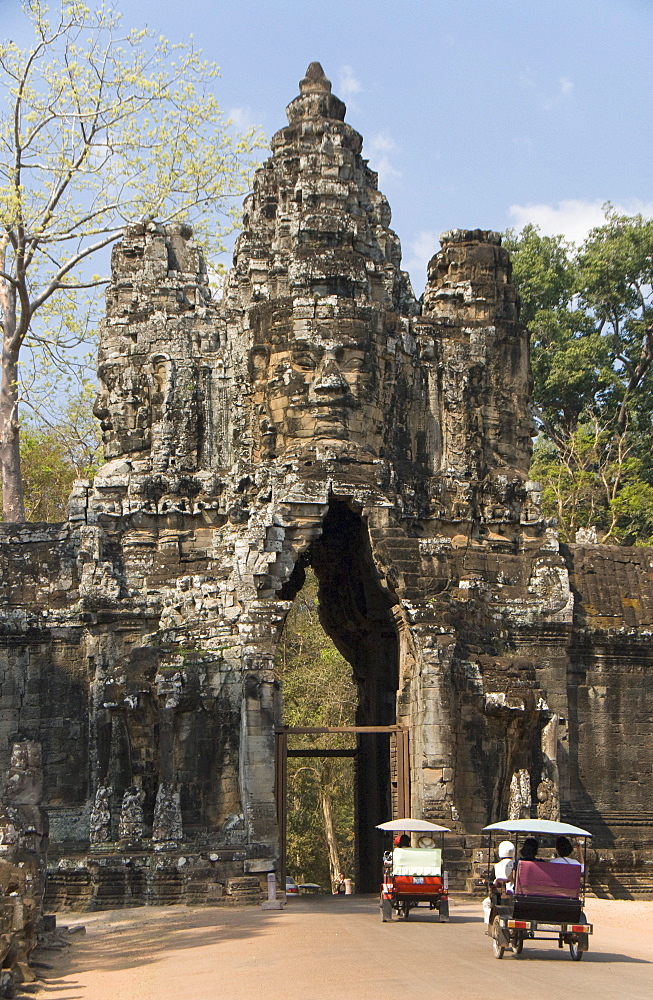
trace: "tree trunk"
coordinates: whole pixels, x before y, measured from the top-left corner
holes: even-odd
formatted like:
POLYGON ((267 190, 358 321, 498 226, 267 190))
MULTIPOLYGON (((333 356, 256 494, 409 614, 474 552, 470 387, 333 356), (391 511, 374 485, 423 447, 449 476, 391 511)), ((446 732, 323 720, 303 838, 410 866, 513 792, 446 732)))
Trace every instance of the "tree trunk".
POLYGON ((0 385, 0 471, 2 478, 3 520, 13 522, 24 522, 25 518, 23 487, 20 462, 18 408, 18 345, 16 335, 16 292, 14 287, 4 280, 0 280, 0 306, 3 318, 2 366, 0 385))
POLYGON ((337 878, 340 873, 340 862, 331 805, 331 796, 327 787, 321 783, 320 794, 320 799, 324 825, 325 834, 327 843, 332 886, 332 890, 335 890, 337 878))

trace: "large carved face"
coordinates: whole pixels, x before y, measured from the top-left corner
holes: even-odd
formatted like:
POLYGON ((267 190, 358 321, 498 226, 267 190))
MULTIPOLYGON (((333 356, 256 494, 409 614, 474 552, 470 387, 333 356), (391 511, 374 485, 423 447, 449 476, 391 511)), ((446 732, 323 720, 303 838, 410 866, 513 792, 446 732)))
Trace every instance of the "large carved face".
POLYGON ((106 458, 109 459, 142 451, 150 447, 150 410, 148 381, 145 373, 132 368, 124 361, 120 359, 102 361, 97 369, 100 386, 93 412, 101 422, 106 458))
POLYGON ((301 455, 314 451, 320 442, 325 445, 332 441, 334 452, 342 453, 344 441, 355 445, 363 440, 364 410, 371 402, 375 378, 368 344, 352 338, 299 340, 253 348, 250 359, 257 412, 259 452, 262 458, 301 455))

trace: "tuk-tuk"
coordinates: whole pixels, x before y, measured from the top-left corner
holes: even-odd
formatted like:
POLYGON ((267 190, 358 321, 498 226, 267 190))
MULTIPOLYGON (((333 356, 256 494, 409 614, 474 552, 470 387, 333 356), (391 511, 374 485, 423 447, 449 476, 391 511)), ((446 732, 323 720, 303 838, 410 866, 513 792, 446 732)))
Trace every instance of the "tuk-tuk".
POLYGON ((443 866, 443 849, 444 835, 449 829, 428 821, 409 818, 403 818, 380 824, 376 828, 399 835, 394 840, 417 840, 417 845, 398 843, 384 853, 380 902, 382 922, 390 921, 394 909, 400 918, 407 919, 411 910, 421 903, 429 904, 429 909, 437 909, 440 922, 447 922, 449 918, 448 895, 448 875, 443 866), (436 837, 440 843, 436 847, 436 837))
POLYGON ((579 961, 588 949, 588 939, 593 930, 583 911, 587 865, 587 844, 591 833, 570 824, 540 819, 514 819, 492 824, 483 829, 489 833, 487 879, 489 903, 489 917, 485 933, 492 937, 494 957, 501 959, 507 949, 519 957, 527 940, 557 940, 559 949, 568 944, 572 960, 579 961), (495 834, 514 838, 515 859, 510 882, 497 884, 492 877, 493 867, 492 863, 495 834), (559 845, 566 842, 565 856, 554 855, 553 847, 544 847, 541 855, 539 837, 546 837, 549 843, 557 838, 559 845), (571 858, 573 839, 577 839, 579 858, 571 858))

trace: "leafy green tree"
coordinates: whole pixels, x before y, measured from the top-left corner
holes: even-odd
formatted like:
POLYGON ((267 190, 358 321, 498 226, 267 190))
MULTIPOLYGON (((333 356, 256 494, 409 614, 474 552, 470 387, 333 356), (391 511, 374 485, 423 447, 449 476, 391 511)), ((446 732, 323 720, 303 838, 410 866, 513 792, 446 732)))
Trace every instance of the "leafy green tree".
POLYGON ((56 522, 65 520, 69 495, 76 479, 91 478, 102 461, 99 426, 91 411, 95 387, 87 382, 80 393, 66 397, 64 405, 54 407, 54 418, 48 423, 28 419, 23 425, 21 436, 21 461, 23 476, 25 511, 29 521, 56 522))
POLYGON ((526 226, 519 235, 509 231, 505 243, 513 258, 513 275, 522 299, 522 316, 529 327, 534 384, 534 405, 541 432, 535 448, 532 475, 543 482, 545 511, 558 517, 563 538, 572 540, 578 527, 596 527, 602 542, 648 543, 652 537, 653 511, 651 507, 653 427, 652 423, 653 403, 653 222, 640 216, 621 216, 609 205, 605 206, 605 223, 592 230, 578 251, 561 237, 544 237, 534 225, 526 226))
POLYGON ((603 542, 630 544, 653 544, 653 488, 647 478, 649 471, 635 452, 632 437, 627 435, 615 436, 611 429, 601 426, 596 418, 590 415, 580 424, 563 444, 556 446, 543 434, 536 443, 530 475, 543 484, 543 507, 545 512, 557 518, 562 541, 573 541, 579 528, 596 529, 598 538, 603 542))
POLYGON ((509 232, 504 242, 513 259, 513 278, 521 296, 522 306, 521 315, 529 330, 531 338, 531 360, 534 383, 533 399, 537 418, 547 437, 558 447, 563 447, 584 413, 593 406, 597 396, 614 380, 608 343, 602 341, 591 316, 582 306, 578 297, 579 278, 573 248, 562 236, 552 237, 542 236, 537 227, 528 224, 519 236, 509 232))
POLYGON ((22 7, 34 30, 34 43, 25 51, 10 41, 0 45, 0 320, 2 339, 2 378, 0 386, 0 451, 5 519, 19 521, 25 518, 19 447, 20 356, 29 343, 48 347, 51 358, 83 339, 83 331, 49 319, 47 329, 37 332, 35 319, 48 307, 70 312, 71 296, 102 281, 90 273, 89 260, 120 237, 125 222, 152 217, 164 222, 181 216, 192 221, 214 251, 232 222, 235 200, 246 188, 252 165, 248 157, 257 140, 252 134, 236 135, 224 118, 212 89, 218 70, 191 48, 172 44, 143 30, 121 30, 119 15, 101 5, 94 10, 77 0, 59 0, 53 16, 40 0, 25 0, 22 7))
MULTIPOLYGON (((295 737, 297 749, 315 749, 317 757, 288 759, 288 807, 287 856, 294 873, 305 880, 334 885, 339 872, 352 872, 354 861, 353 769, 350 758, 319 758, 319 750, 351 746, 352 736, 329 735, 295 737)), ((287 619, 276 660, 277 675, 282 684, 284 704, 284 724, 292 726, 339 726, 354 725, 357 697, 350 664, 340 655, 320 625, 317 580, 309 568, 304 586, 297 596, 287 619)))
POLYGON ((631 217, 619 215, 611 206, 607 206, 605 224, 592 230, 578 254, 579 284, 583 305, 593 316, 598 334, 609 342, 614 379, 611 403, 615 411, 615 433, 623 436, 628 425, 642 417, 640 429, 650 434, 651 394, 650 374, 653 361, 653 220, 638 215, 631 217))

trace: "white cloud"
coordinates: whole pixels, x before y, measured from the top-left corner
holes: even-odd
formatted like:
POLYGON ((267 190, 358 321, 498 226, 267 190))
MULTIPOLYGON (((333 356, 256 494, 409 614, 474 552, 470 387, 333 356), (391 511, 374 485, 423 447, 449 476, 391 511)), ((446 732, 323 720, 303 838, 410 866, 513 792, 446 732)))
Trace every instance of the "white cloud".
POLYGON ((378 133, 369 140, 371 166, 379 174, 379 182, 381 187, 387 182, 391 180, 402 176, 401 171, 394 166, 391 159, 390 154, 398 148, 393 139, 386 133, 378 133))
POLYGON ((389 152, 397 148, 395 142, 385 133, 378 133, 377 135, 373 136, 369 143, 375 151, 384 152, 389 152))
MULTIPOLYGON (((603 200, 599 199, 592 201, 570 199, 560 201, 552 205, 543 203, 524 205, 511 205, 508 213, 515 228, 521 230, 526 224, 530 223, 538 226, 544 235, 564 235, 566 239, 576 243, 582 243, 590 229, 604 223, 603 200)), ((646 202, 636 199, 620 204, 614 204, 615 209, 619 214, 631 215, 639 213, 648 217, 653 216, 653 202, 646 202)))
POLYGON ((239 131, 244 131, 257 126, 257 124, 249 107, 232 107, 227 113, 228 118, 239 131))
POLYGON ((362 91, 362 86, 355 74, 351 66, 345 65, 340 68, 337 94, 345 101, 351 100, 354 95, 362 91))
POLYGON ((385 154, 377 160, 375 159, 372 164, 373 169, 377 172, 379 179, 379 183, 382 189, 386 183, 394 178, 400 178, 403 174, 393 166, 389 158, 385 154))
POLYGON ((561 101, 573 92, 574 82, 567 77, 562 77, 558 79, 557 89, 553 96, 542 100, 542 106, 544 110, 551 110, 561 103, 561 101))
POLYGON ((426 270, 428 262, 440 248, 438 234, 434 231, 424 230, 417 233, 415 237, 408 243, 409 252, 403 263, 403 267, 410 271, 416 288, 425 286, 426 280, 426 270))

